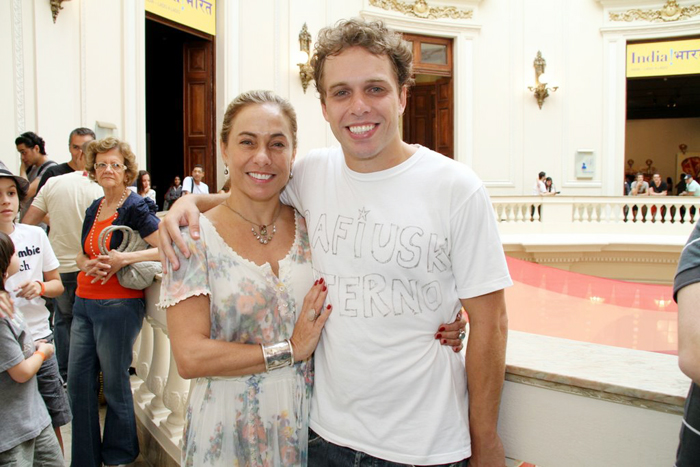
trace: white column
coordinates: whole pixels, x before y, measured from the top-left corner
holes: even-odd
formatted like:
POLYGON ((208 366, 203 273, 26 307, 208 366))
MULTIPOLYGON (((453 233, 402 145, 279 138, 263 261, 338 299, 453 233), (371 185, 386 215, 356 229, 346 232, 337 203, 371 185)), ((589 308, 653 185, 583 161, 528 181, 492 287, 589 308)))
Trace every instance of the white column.
POLYGON ((146 384, 151 393, 155 395, 145 407, 144 411, 156 424, 168 415, 169 411, 163 403, 163 393, 168 375, 170 355, 170 348, 169 339, 159 324, 148 318, 152 325, 154 338, 153 345, 153 352, 152 365, 146 380, 146 384))

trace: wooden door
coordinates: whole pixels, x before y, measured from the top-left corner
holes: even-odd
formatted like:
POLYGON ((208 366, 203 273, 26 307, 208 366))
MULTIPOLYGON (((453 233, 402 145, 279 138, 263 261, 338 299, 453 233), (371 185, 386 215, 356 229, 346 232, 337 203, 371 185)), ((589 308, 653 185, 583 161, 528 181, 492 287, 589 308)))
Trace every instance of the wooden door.
POLYGON ((436 109, 435 117, 436 123, 436 132, 435 143, 436 151, 450 158, 454 158, 453 117, 453 87, 451 78, 442 78, 435 83, 436 109))
POLYGON ((184 122, 183 126, 184 146, 184 176, 190 175, 194 165, 201 164, 205 170, 204 182, 209 186, 211 192, 217 192, 216 179, 216 167, 214 97, 213 41, 207 40, 193 40, 183 43, 183 69, 184 77, 183 84, 184 122))
POLYGON ((431 83, 426 84, 417 84, 409 90, 410 94, 404 116, 404 140, 410 144, 419 144, 431 149, 435 150, 435 127, 434 123, 435 101, 435 86, 431 83))

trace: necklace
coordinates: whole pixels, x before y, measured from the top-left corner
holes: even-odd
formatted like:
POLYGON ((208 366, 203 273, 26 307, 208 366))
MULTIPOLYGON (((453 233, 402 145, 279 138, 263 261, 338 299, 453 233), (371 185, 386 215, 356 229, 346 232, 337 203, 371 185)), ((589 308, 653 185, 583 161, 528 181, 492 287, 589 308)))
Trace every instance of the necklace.
MULTIPOLYGON (((93 257, 97 257, 99 253, 95 250, 93 241, 96 225, 100 216, 102 208, 106 200, 107 199, 103 198, 98 207, 98 209, 89 235, 88 244, 93 257)), ((115 213, 112 217, 112 220, 116 218, 118 214, 117 210, 122 204, 125 199, 128 192, 128 188, 125 189, 115 209, 115 213)))
POLYGON ((258 226, 259 232, 254 228, 257 224, 243 216, 243 215, 234 209, 229 205, 227 200, 223 204, 240 217, 247 222, 251 223, 254 226, 251 229, 252 233, 261 244, 265 245, 270 242, 273 238, 276 232, 276 226, 275 222, 279 217, 282 210, 280 206, 278 211, 274 218, 270 223, 266 224, 262 224, 258 226), (272 224, 272 230, 268 231, 269 224, 272 224))

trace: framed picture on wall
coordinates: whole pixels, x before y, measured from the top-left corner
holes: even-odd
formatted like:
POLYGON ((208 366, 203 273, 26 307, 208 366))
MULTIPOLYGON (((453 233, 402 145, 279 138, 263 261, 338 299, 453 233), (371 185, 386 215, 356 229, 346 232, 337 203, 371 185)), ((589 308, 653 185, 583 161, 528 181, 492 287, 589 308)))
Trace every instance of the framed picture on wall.
POLYGON ((594 178, 595 172, 595 155, 593 150, 581 149, 582 150, 577 150, 575 158, 575 175, 577 179, 590 179, 594 178))

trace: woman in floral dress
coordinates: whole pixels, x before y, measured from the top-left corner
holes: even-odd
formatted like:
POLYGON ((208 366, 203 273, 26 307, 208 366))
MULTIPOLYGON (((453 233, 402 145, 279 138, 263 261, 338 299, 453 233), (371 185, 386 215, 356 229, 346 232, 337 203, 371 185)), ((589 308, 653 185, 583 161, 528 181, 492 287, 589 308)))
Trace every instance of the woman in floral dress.
POLYGON ((221 133, 221 147, 224 160, 230 171, 231 189, 225 202, 200 217, 201 234, 197 240, 183 232, 191 254, 187 259, 180 255, 180 268, 176 271, 169 267, 161 288, 161 307, 167 307, 168 330, 179 372, 184 378, 196 378, 191 391, 183 441, 182 466, 222 465, 249 466, 306 465, 309 403, 313 381, 313 371, 310 359, 332 307, 324 306, 326 287, 322 278, 314 282, 306 225, 302 217, 291 208, 280 203, 279 195, 289 179, 296 150, 297 126, 295 112, 289 103, 268 91, 253 91, 238 96, 227 108, 221 133))

